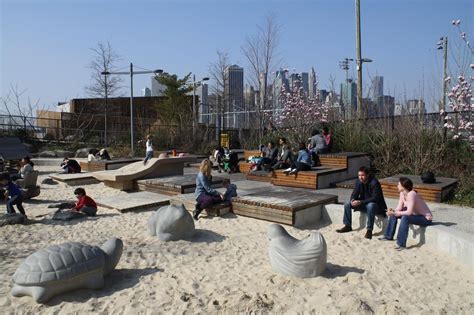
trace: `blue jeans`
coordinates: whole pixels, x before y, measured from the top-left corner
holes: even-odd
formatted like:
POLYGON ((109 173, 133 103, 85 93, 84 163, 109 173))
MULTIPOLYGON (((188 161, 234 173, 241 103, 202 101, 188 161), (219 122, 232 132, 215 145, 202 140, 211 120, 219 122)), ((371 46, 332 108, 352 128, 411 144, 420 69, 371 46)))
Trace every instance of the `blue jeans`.
MULTIPOLYGON (((378 207, 376 203, 372 202, 369 203, 356 208, 355 210, 358 211, 362 211, 367 213, 367 230, 373 230, 375 215, 378 211, 378 207)), ((343 221, 344 225, 352 226, 352 206, 350 202, 346 202, 344 205, 344 216, 343 221)))
POLYGON ((11 214, 16 213, 16 212, 13 206, 16 205, 18 209, 21 214, 26 215, 23 207, 22 204, 23 199, 22 196, 15 196, 11 197, 6 201, 7 213, 11 214))
POLYGON ((390 215, 387 228, 383 236, 387 239, 393 239, 399 218, 401 221, 397 237, 397 245, 402 247, 406 247, 406 243, 408 235, 409 224, 415 224, 421 226, 427 226, 432 224, 432 221, 428 220, 422 215, 413 215, 409 216, 403 216, 399 217, 391 216, 390 215))
POLYGON ((152 151, 147 151, 146 154, 144 161, 144 164, 146 164, 148 160, 151 160, 149 159, 153 158, 154 152, 152 151))

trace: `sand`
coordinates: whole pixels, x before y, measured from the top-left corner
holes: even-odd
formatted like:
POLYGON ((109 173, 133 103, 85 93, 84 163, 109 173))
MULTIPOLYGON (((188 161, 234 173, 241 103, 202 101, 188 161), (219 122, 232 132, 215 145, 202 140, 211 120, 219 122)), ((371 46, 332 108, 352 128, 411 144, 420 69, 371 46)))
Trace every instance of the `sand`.
MULTIPOLYGON (((326 239, 328 250, 328 268, 323 276, 309 279, 298 279, 274 273, 268 261, 266 232, 269 222, 232 215, 221 218, 203 218, 196 222, 197 236, 193 242, 181 241, 164 243, 148 235, 145 227, 151 212, 128 213, 122 214, 112 210, 100 208, 97 217, 68 222, 59 222, 48 220, 38 224, 0 227, 0 309, 2 314, 27 313, 58 314, 81 313, 134 314, 178 313, 259 312, 281 313, 312 312, 326 314, 353 313, 433 313, 468 314, 474 310, 474 274, 472 270, 446 255, 422 246, 399 252, 393 249, 395 243, 363 239, 363 230, 343 235, 335 233, 336 225, 318 227, 326 239), (12 276, 21 261, 35 251, 50 245, 70 241, 80 241, 99 246, 113 235, 124 241, 124 253, 115 271, 106 277, 105 288, 101 290, 79 290, 57 296, 44 305, 37 304, 29 297, 16 298, 11 296, 12 276)), ((57 185, 42 185, 42 195, 24 204, 29 217, 51 213, 47 207, 50 202, 71 199, 74 188, 61 183, 57 185)), ((82 186, 94 198, 125 193, 99 184, 82 186)), ((286 227, 291 234, 299 238, 305 237, 310 231, 286 227)), ((49 167, 39 166, 40 170, 47 171, 49 167)), ((42 173, 39 180, 47 175, 42 173)))

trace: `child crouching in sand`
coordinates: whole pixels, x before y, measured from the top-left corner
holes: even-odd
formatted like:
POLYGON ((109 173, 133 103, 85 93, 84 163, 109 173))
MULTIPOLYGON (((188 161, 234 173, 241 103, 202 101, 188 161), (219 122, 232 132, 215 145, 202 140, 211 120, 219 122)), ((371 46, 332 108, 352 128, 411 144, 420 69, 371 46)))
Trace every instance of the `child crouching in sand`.
POLYGON ((229 178, 228 180, 227 178, 223 180, 223 185, 226 189, 226 191, 223 196, 223 200, 229 202, 231 202, 232 197, 236 197, 237 195, 237 187, 235 184, 231 184, 229 178))
POLYGON ((11 214, 15 213, 14 205, 16 205, 19 211, 26 219, 27 217, 24 209, 22 205, 23 198, 22 193, 18 186, 13 183, 10 178, 9 174, 0 174, 0 185, 5 187, 6 191, 5 192, 6 203, 7 213, 11 214))
POLYGON ((85 214, 89 216, 95 216, 97 212, 97 206, 95 202, 91 197, 87 196, 85 190, 82 188, 77 188, 74 192, 75 195, 78 200, 75 205, 71 210, 84 213, 85 214))

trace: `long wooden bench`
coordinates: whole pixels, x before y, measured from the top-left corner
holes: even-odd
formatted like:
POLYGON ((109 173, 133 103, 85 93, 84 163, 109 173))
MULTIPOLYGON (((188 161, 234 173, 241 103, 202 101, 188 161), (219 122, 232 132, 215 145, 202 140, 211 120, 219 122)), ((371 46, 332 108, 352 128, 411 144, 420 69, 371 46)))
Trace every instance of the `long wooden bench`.
POLYGON ((440 202, 446 199, 456 186, 458 181, 457 179, 452 178, 436 177, 436 183, 431 184, 427 184, 423 183, 420 176, 412 175, 407 175, 399 174, 390 177, 384 178, 379 180, 385 197, 399 198, 400 193, 399 192, 397 186, 400 177, 406 177, 410 179, 414 184, 413 188, 422 196, 425 201, 440 202))
MULTIPOLYGON (((195 191, 196 185, 196 174, 185 174, 187 175, 174 176, 170 176, 158 178, 146 179, 141 180, 137 180, 138 189, 143 191, 147 191, 167 195, 173 195, 191 193, 195 191)), ((219 188, 223 186, 223 182, 224 178, 213 176, 211 184, 213 188, 219 188)))
MULTIPOLYGON (((182 204, 190 213, 195 209, 196 201, 196 197, 192 194, 182 194, 180 195, 176 195, 170 199, 170 203, 173 204, 178 205, 182 204)), ((222 203, 215 204, 209 207, 204 209, 208 216, 222 216, 232 211, 232 205, 228 202, 220 202, 222 203)))
POLYGON ((326 183, 329 176, 333 174, 344 173, 346 170, 346 168, 340 167, 313 167, 311 171, 301 171, 296 174, 287 174, 282 170, 278 170, 274 171, 274 177, 272 180, 272 184, 278 186, 296 187, 301 188, 315 189, 319 189, 329 187, 329 183, 326 183))
POLYGON ((241 215, 294 226, 298 227, 316 223, 320 220, 322 211, 322 206, 329 203, 333 203, 337 202, 337 196, 320 194, 310 191, 300 190, 289 188, 268 187, 267 189, 241 196, 234 197, 232 200, 232 209, 235 214, 241 215))

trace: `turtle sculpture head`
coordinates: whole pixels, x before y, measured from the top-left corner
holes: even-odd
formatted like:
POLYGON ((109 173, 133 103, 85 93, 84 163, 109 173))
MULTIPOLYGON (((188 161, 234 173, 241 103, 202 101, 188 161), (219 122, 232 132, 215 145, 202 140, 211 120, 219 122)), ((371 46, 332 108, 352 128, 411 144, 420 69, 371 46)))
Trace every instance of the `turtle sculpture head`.
POLYGON ((32 296, 35 301, 39 303, 43 303, 55 296, 62 293, 79 289, 101 289, 104 285, 104 276, 110 273, 115 267, 120 259, 123 248, 123 244, 121 240, 116 238, 112 238, 101 247, 93 246, 86 244, 74 242, 65 243, 57 245, 53 245, 35 252, 30 255, 20 264, 13 277, 14 285, 12 289, 12 295, 17 297, 22 296, 32 296))
POLYGON ((115 267, 118 263, 121 257, 123 249, 123 244, 122 240, 114 237, 106 242, 100 247, 105 254, 104 271, 104 276, 108 275, 115 267))

